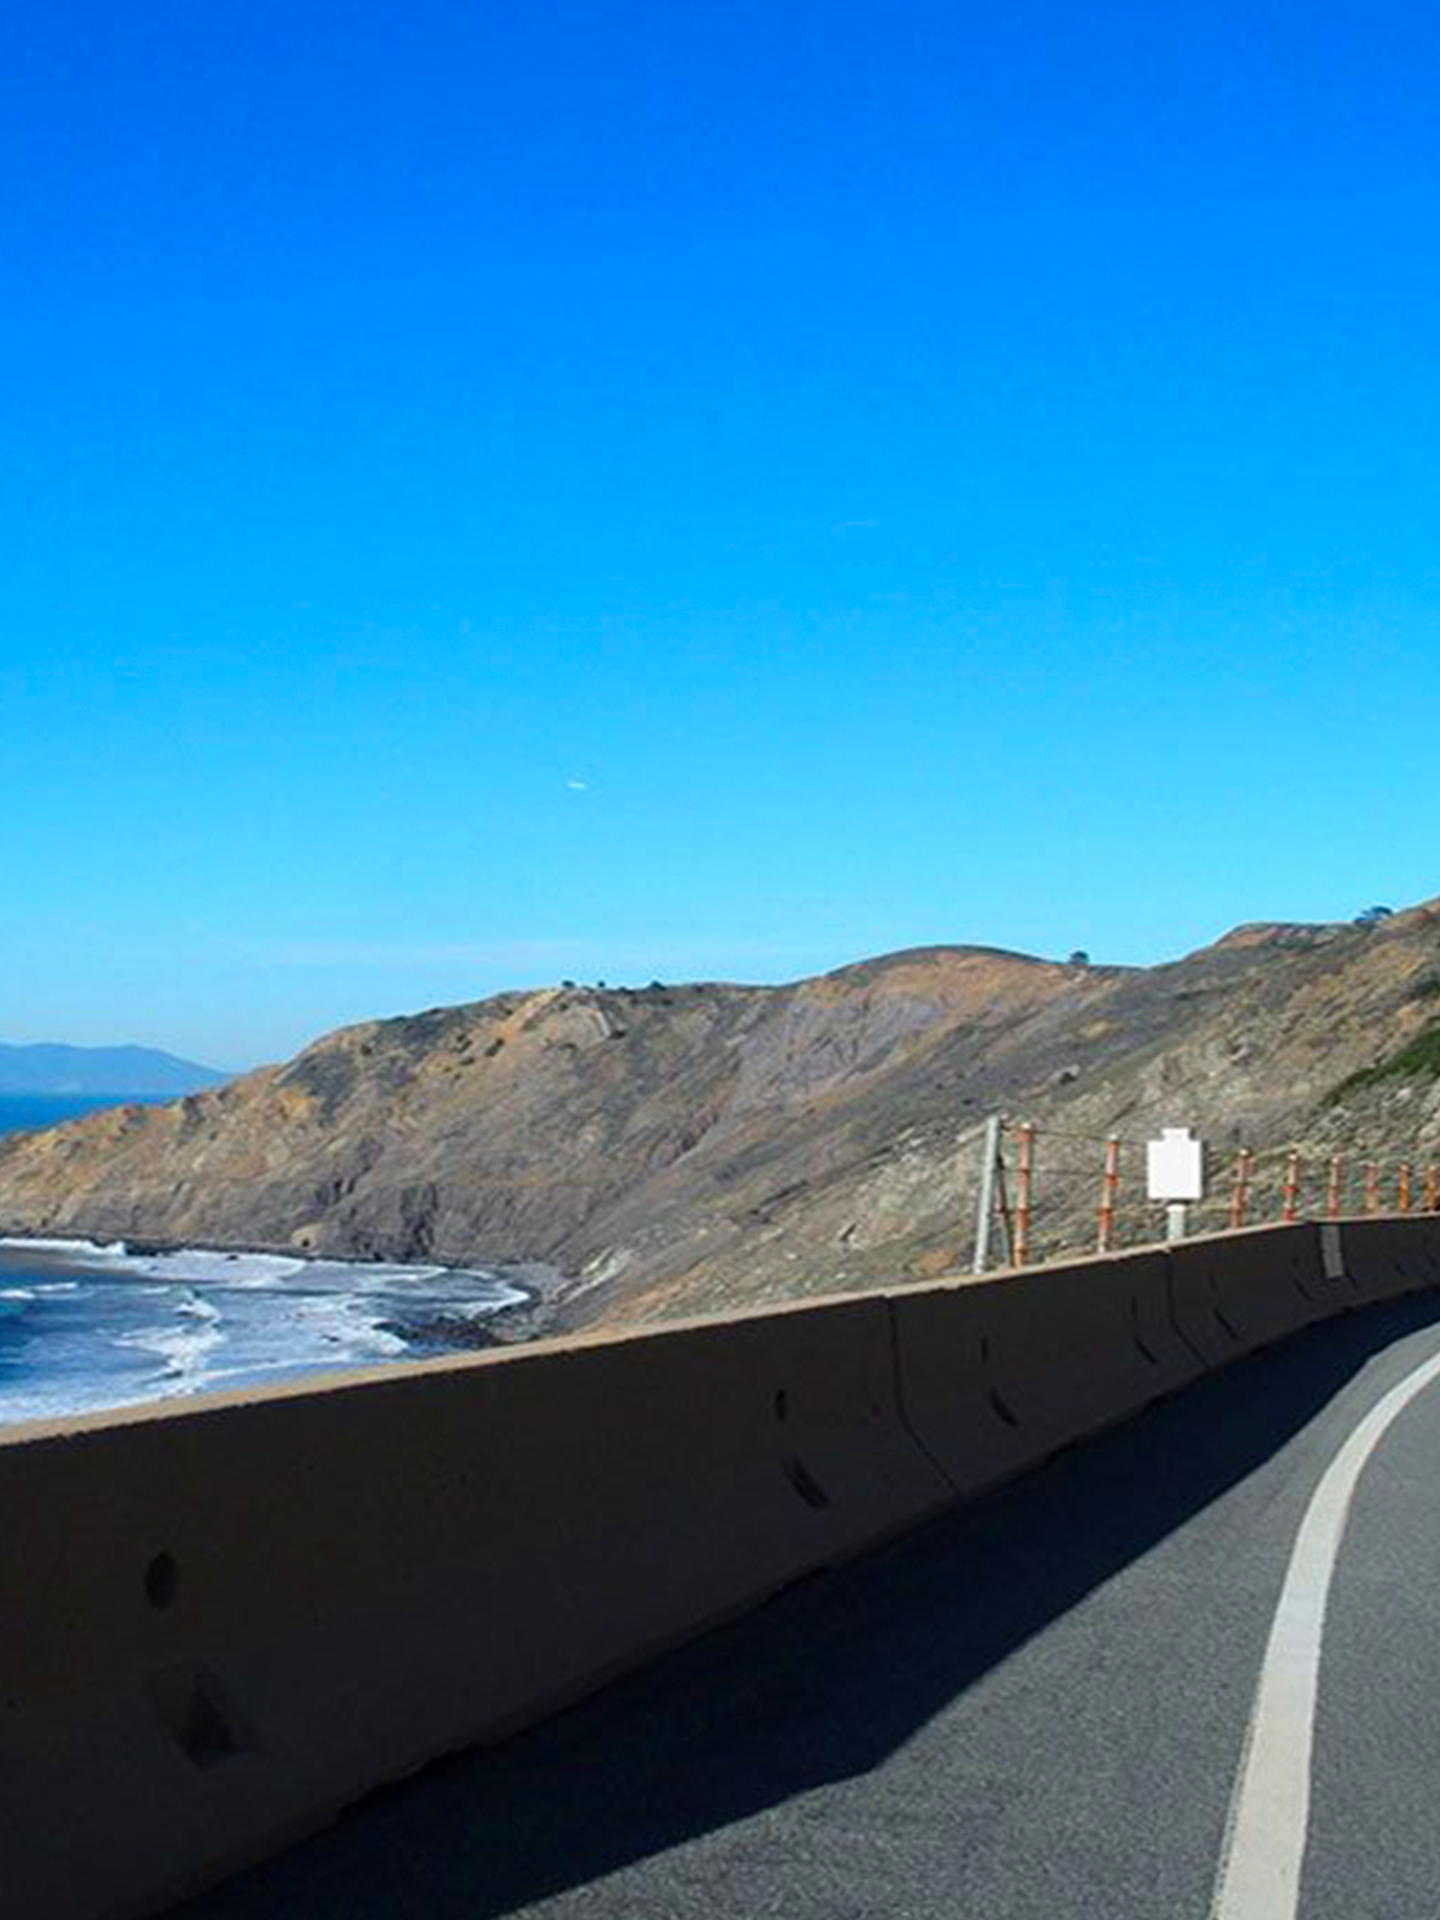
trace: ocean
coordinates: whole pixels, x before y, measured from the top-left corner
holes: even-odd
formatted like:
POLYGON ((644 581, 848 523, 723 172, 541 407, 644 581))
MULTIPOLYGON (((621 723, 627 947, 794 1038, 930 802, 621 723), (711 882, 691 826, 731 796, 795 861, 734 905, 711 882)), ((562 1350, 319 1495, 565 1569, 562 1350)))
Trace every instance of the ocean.
POLYGON ((473 1346, 475 1320, 529 1296, 494 1272, 192 1251, 157 1254, 79 1241, 0 1240, 0 1423, 52 1418, 294 1378, 316 1370, 375 1366, 473 1346))
MULTIPOLYGON (((492 1271, 191 1251, 156 1254, 76 1240, 0 1240, 0 1423, 50 1418, 289 1378, 325 1368, 368 1366, 473 1347, 475 1321, 528 1295, 492 1271)), ((0 1095, 0 1133, 49 1126, 124 1101, 126 1096, 0 1095)))
POLYGON ((52 1094, 0 1094, 0 1135, 14 1131, 49 1127, 106 1107, 135 1102, 158 1105, 159 1097, 127 1095, 87 1096, 52 1094))

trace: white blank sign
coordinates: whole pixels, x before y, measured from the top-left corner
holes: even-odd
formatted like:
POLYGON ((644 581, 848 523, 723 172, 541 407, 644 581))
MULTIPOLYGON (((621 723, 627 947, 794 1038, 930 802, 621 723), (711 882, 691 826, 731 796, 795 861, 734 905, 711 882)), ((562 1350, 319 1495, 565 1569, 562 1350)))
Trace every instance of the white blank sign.
POLYGON ((1165 1128, 1160 1138, 1147 1144, 1147 1178, 1148 1196, 1152 1201, 1172 1203, 1198 1201, 1204 1196, 1203 1143, 1186 1128, 1165 1128))

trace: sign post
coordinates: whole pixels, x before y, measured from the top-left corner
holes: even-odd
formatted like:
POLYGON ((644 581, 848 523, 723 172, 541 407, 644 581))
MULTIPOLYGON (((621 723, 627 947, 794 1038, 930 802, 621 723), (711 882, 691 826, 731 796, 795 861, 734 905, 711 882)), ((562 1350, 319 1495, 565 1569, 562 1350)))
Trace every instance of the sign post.
POLYGON ((978 1196, 975 1244, 972 1263, 972 1271, 978 1275, 987 1271, 995 1199, 996 1177, 1002 1149, 1002 1119, 998 1114, 987 1118, 983 1136, 982 1159, 978 1196))
POLYGON ((1186 1128, 1164 1128, 1159 1138, 1147 1144, 1147 1187, 1150 1201, 1166 1205, 1167 1241, 1181 1241, 1187 1233, 1187 1204, 1200 1201, 1204 1194, 1204 1144, 1186 1128))

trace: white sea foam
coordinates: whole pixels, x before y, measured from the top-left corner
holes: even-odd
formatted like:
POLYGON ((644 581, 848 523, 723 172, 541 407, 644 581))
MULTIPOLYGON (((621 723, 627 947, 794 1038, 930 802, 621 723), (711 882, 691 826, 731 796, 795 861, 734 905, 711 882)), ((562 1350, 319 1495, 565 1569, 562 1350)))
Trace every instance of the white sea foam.
POLYGON ((180 1250, 170 1253, 151 1255, 126 1255, 126 1265, 157 1279, 235 1286, 269 1286, 284 1282, 306 1273, 309 1265, 305 1260, 291 1257, 255 1254, 226 1254, 192 1250, 180 1250))
POLYGON ((88 1239, 76 1239, 16 1236, 0 1236, 0 1247, 22 1251, 59 1253, 80 1258, 97 1255, 122 1255, 127 1251, 123 1242, 101 1243, 88 1239))
POLYGON ((118 1246, 95 1248, 77 1258, 77 1264, 174 1283, 215 1283, 227 1285, 275 1285, 305 1272, 310 1263, 300 1258, 263 1254, 224 1253, 190 1248, 151 1253, 134 1252, 122 1243, 118 1246))
POLYGON ((165 1253, 133 1252, 117 1242, 0 1239, 0 1276, 17 1282, 0 1292, 0 1313, 13 1327, 24 1314, 23 1342, 0 1348, 0 1421, 42 1418, 299 1375, 321 1368, 374 1367, 416 1350, 404 1336, 405 1325, 466 1322, 528 1297, 526 1291, 483 1270, 452 1269, 429 1263, 374 1263, 189 1249, 165 1253), (62 1272, 51 1279, 46 1266, 57 1255, 62 1272), (48 1256, 27 1266, 26 1252, 48 1256))
POLYGON ((64 1254, 73 1266, 141 1277, 158 1282, 238 1288, 276 1288, 301 1279, 307 1289, 371 1294, 434 1287, 446 1293, 472 1296, 478 1287, 485 1288, 487 1308, 520 1303, 528 1296, 483 1269, 463 1269, 430 1264, 398 1264, 187 1248, 161 1252, 135 1252, 125 1242, 99 1243, 94 1240, 0 1236, 0 1249, 64 1254))
POLYGON ((115 1345, 154 1354, 161 1360, 160 1376, 168 1393, 181 1394, 198 1391, 206 1384, 209 1360, 226 1339, 220 1325, 222 1317, 220 1309, 195 1295, 176 1299, 173 1310, 178 1320, 117 1335, 115 1345))
POLYGON ((157 1398, 153 1388, 128 1392, 97 1380, 78 1384, 68 1380, 47 1386, 41 1380, 31 1380, 23 1389, 5 1392, 0 1398, 0 1424, 67 1419, 78 1414, 106 1411, 145 1404, 157 1398))
POLYGON ((321 1296, 297 1303, 296 1319, 309 1338, 325 1346, 337 1347, 358 1358, 383 1358, 407 1351, 404 1339, 377 1323, 372 1303, 336 1296, 321 1296))

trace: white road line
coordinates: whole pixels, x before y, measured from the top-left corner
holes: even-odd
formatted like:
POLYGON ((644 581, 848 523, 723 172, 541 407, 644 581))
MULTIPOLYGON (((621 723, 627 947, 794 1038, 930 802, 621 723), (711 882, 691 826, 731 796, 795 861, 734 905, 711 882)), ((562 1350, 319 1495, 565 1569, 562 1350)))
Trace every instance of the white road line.
POLYGON ((1389 1426, 1416 1396, 1440 1376, 1440 1354, 1405 1376, 1359 1423, 1327 1469, 1310 1502, 1296 1540, 1272 1626, 1253 1707, 1246 1748, 1234 1794, 1211 1920, 1295 1920, 1308 1825, 1313 1739, 1322 1636, 1333 1571, 1359 1476, 1389 1426))

